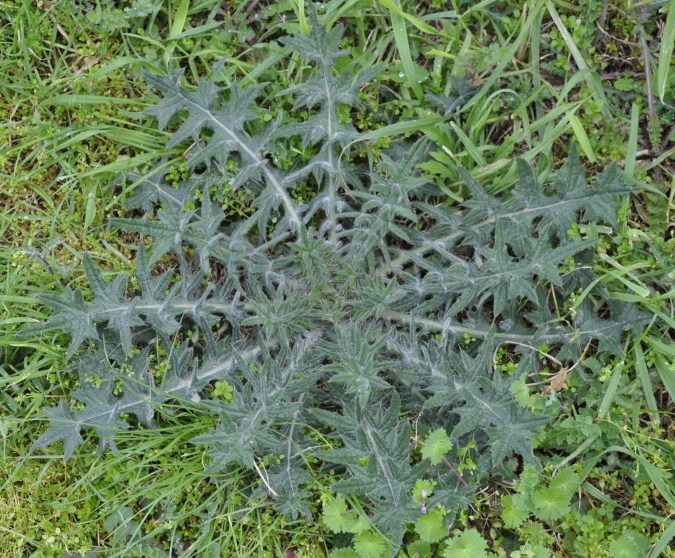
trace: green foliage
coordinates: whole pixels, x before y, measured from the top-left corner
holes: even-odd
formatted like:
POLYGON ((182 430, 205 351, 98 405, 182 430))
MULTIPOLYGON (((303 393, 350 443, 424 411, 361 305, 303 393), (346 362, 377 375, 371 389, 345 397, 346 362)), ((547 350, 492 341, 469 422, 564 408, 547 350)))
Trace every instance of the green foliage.
POLYGON ((442 460, 445 454, 452 448, 452 443, 444 429, 437 429, 428 435, 424 442, 421 452, 422 457, 431 461, 432 465, 438 465, 442 460))
POLYGON ((551 554, 549 550, 544 547, 537 545, 525 544, 518 550, 514 551, 510 554, 510 558, 550 558, 551 554))
POLYGON ((649 544, 642 535, 635 533, 626 533, 621 537, 612 541, 609 547, 609 552, 612 557, 621 558, 635 558, 646 555, 644 554, 649 551, 649 544))
POLYGON ((370 524, 365 515, 357 513, 356 510, 348 510, 344 497, 338 494, 336 497, 325 503, 323 507, 322 518, 324 525, 334 533, 347 533, 358 534, 370 529, 370 524))
POLYGON ((483 537, 474 529, 466 529, 460 534, 449 539, 446 544, 443 554, 444 558, 488 558, 487 551, 487 543, 483 537))
POLYGON ((326 504, 323 507, 322 519, 324 523, 329 529, 335 533, 349 532, 354 522, 353 517, 347 513, 347 505, 344 500, 344 497, 338 496, 339 497, 326 504))
MULTIPOLYGON (((49 511, 31 506, 30 523, 47 527, 33 531, 13 526, 18 541, 53 556, 87 550, 85 541, 96 525, 102 535, 90 538, 111 545, 115 539, 117 555, 150 555, 157 541, 174 551, 187 540, 196 541, 186 553, 208 556, 222 542, 221 554, 271 556, 293 547, 297 556, 315 556, 319 550, 275 543, 275 534, 312 531, 311 523, 289 523, 274 514, 257 513, 286 454, 268 439, 273 448, 254 451, 253 471, 240 486, 229 485, 236 464, 207 481, 201 474, 202 447, 173 444, 179 435, 165 428, 167 421, 199 424, 180 436, 183 441, 217 428, 212 453, 227 452, 227 417, 219 431, 211 404, 232 405, 241 394, 238 370, 206 382, 174 371, 186 358, 168 361, 183 341, 192 349, 193 365, 224 356, 207 354, 206 332, 211 329, 215 345, 230 340, 232 329, 219 311, 204 313, 209 323, 196 327, 184 311, 196 298, 181 300, 182 249, 188 266, 208 275, 193 293, 238 274, 241 278, 250 261, 245 259, 233 273, 203 248, 196 257, 189 241, 176 243, 176 224, 185 208, 194 211, 187 227, 200 218, 204 199, 223 210, 219 226, 203 233, 229 236, 239 223, 258 215, 254 200, 265 189, 260 180, 237 185, 241 158, 235 153, 224 166, 211 162, 191 167, 190 154, 199 151, 212 135, 207 129, 190 148, 179 143, 155 166, 148 166, 187 114, 178 112, 163 131, 133 111, 157 100, 140 98, 131 70, 151 61, 165 68, 169 59, 186 70, 181 85, 198 83, 214 60, 227 60, 213 74, 223 100, 237 80, 242 86, 269 81, 255 99, 257 119, 244 125, 251 137, 271 126, 278 132, 263 151, 268 164, 285 176, 317 158, 317 173, 337 157, 343 176, 336 172, 338 202, 347 200, 354 215, 338 217, 336 238, 349 229, 366 202, 378 203, 388 184, 376 184, 387 155, 396 162, 400 153, 386 135, 375 142, 359 141, 359 133, 398 121, 431 136, 436 152, 422 153, 417 166, 436 182, 414 191, 414 200, 435 207, 447 203, 440 190, 459 205, 447 212, 462 220, 472 193, 459 176, 463 165, 493 194, 520 181, 514 154, 533 164, 541 180, 567 150, 568 139, 573 131, 587 156, 590 148, 600 163, 590 169, 593 173, 609 159, 625 159, 627 176, 651 182, 668 195, 668 109, 655 98, 655 117, 646 118, 647 90, 642 66, 642 31, 653 62, 668 58, 656 52, 664 31, 657 6, 607 3, 607 23, 595 26, 602 2, 586 2, 583 7, 556 4, 571 41, 549 22, 537 3, 526 7, 511 1, 474 11, 470 2, 456 2, 460 25, 449 25, 447 15, 422 13, 446 9, 442 2, 414 5, 401 2, 400 29, 394 39, 387 23, 394 18, 379 4, 331 2, 321 17, 333 28, 339 19, 348 26, 339 47, 350 53, 339 58, 328 78, 276 41, 283 32, 299 28, 290 8, 301 9, 301 3, 261 5, 248 14, 246 4, 128 2, 124 13, 120 3, 92 3, 58 10, 26 3, 16 13, 0 14, 4 22, 1 116, 8 121, 1 134, 7 147, 0 156, 4 192, 2 229, 12 248, 3 302, 8 318, 2 351, 3 419, 0 422, 3 443, 22 422, 48 401, 71 397, 69 408, 50 407, 55 426, 42 442, 63 440, 71 484, 98 491, 106 485, 99 507, 84 506, 74 522, 87 525, 77 533, 67 530, 70 514, 63 513, 51 526, 49 511), (160 225, 148 244, 153 279, 168 270, 168 283, 149 298, 155 304, 173 297, 179 312, 151 319, 175 322, 168 340, 150 342, 149 316, 138 314, 144 325, 133 326, 131 355, 100 314, 92 319, 103 350, 115 347, 101 369, 92 358, 89 372, 63 373, 63 351, 46 335, 41 341, 16 340, 12 331, 23 319, 47 320, 31 295, 38 286, 65 283, 78 253, 88 250, 110 286, 110 267, 120 268, 133 256, 134 233, 103 226, 103 217, 122 213, 120 202, 128 203, 126 217, 141 216, 132 205, 142 201, 141 192, 166 190, 148 206, 145 226, 160 225), (376 58, 385 70, 356 93, 362 105, 336 102, 292 108, 308 74, 338 91, 344 70, 359 78, 376 58), (342 152, 342 144, 325 149, 327 135, 313 144, 286 125, 301 126, 320 113, 324 123, 337 113, 337 123, 354 127, 357 141, 342 152), (172 478, 161 485, 165 492, 185 477, 176 464, 193 460, 192 479, 171 495, 188 509, 227 500, 229 507, 171 514, 141 479, 163 482, 160 471, 172 478), (588 85, 578 86, 577 59, 569 55, 575 43, 592 72, 601 73, 610 116, 588 85), (132 467, 149 434, 161 438, 166 450, 159 461, 132 467), (118 458, 107 454, 93 464, 98 476, 76 480, 88 470, 90 440, 123 452, 118 458), (110 173, 137 166, 117 194, 103 186, 110 173), (431 130, 404 121, 436 111, 454 122, 434 124, 431 130), (147 350, 147 377, 137 378, 133 359, 147 350), (189 193, 179 211, 172 212, 167 196, 189 193), (109 538, 102 517, 111 517, 116 506, 129 521, 109 522, 109 538), (95 407, 123 401, 116 419, 95 407), (256 529, 244 526, 259 523, 265 531, 267 548, 258 547, 256 529), (625 118, 631 103, 643 109, 628 128, 625 118), (637 160, 626 149, 626 134, 635 132, 637 160), (415 31, 416 23, 439 29, 439 36, 415 31), (413 60, 396 61, 408 41, 413 60), (235 529, 212 517, 237 517, 235 529), (124 525, 138 524, 143 531, 143 541, 124 525), (133 500, 113 487, 132 485, 133 500), (100 389, 102 398, 87 397, 81 390, 100 389), (426 90, 411 102, 408 88, 426 90), (350 172, 362 185, 341 182, 350 172)), ((331 395, 315 403, 321 408, 342 414, 334 393, 348 390, 361 404, 379 405, 383 392, 401 391, 400 420, 415 426, 407 458, 430 468, 414 481, 410 497, 417 514, 405 536, 414 539, 421 508, 438 509, 438 500, 448 501, 447 524, 457 521, 480 528, 498 553, 502 543, 510 556, 610 555, 626 544, 624 535, 641 532, 668 552, 666 524, 652 517, 667 515, 667 502, 645 471, 655 472, 619 451, 595 456, 614 445, 641 455, 668 481, 669 346, 672 340, 661 317, 669 318, 673 258, 666 199, 654 193, 624 199, 617 227, 574 224, 570 233, 576 241, 598 238, 595 247, 602 258, 593 262, 589 250, 570 255, 557 270, 564 284, 556 285, 553 276, 540 282, 555 288, 546 292, 551 328, 573 328, 577 310, 615 317, 606 297, 635 304, 657 317, 637 343, 641 351, 627 344, 623 370, 616 374, 619 358, 592 341, 585 359, 568 376, 560 392, 537 387, 537 371, 544 382, 573 361, 559 354, 562 341, 533 345, 562 361, 553 372, 524 347, 499 345, 495 369, 484 369, 515 381, 508 387, 520 409, 560 418, 534 438, 535 456, 554 466, 583 458, 590 469, 577 506, 551 525, 538 523, 533 502, 517 503, 525 519, 513 518, 520 540, 532 541, 516 550, 497 508, 457 514, 458 500, 447 500, 446 464, 423 459, 424 441, 431 433, 444 430, 454 446, 444 456, 470 484, 513 478, 516 460, 511 457, 489 464, 488 430, 475 430, 459 439, 454 429, 463 416, 452 409, 423 404, 434 388, 412 378, 417 362, 409 362, 406 379, 395 378, 390 368, 376 369, 385 357, 395 361, 388 332, 392 312, 415 313, 397 308, 398 287, 374 274, 349 293, 341 292, 340 304, 323 303, 335 318, 327 322, 295 308, 293 298, 305 295, 282 287, 279 299, 266 286, 261 293, 242 287, 241 341, 249 342, 257 335, 272 345, 268 355, 256 347, 243 351, 255 375, 266 360, 302 335, 321 334, 324 367, 318 384, 331 395), (593 289, 571 288, 568 274, 589 273, 592 266, 600 283, 593 289), (357 368, 341 355, 370 362, 361 382, 357 368), (356 316, 357 328, 344 317, 356 316)), ((273 264, 256 258, 252 284, 265 273, 289 280, 332 283, 320 294, 331 300, 335 283, 347 284, 346 274, 335 281, 332 250, 322 250, 326 237, 276 244, 264 250, 273 264), (302 269, 290 274, 278 257, 285 248, 302 269)), ((300 414, 294 423, 308 437, 294 447, 311 477, 328 484, 351 473, 351 466, 322 459, 314 450, 342 445, 340 439, 317 415, 300 414)), ((437 221, 418 205, 408 214, 390 206, 381 223, 393 261, 412 248, 388 226, 391 220, 417 242, 437 221)), ((295 206, 310 205, 333 176, 308 173, 287 190, 295 206)), ((495 312, 493 290, 501 300, 509 297, 509 285, 482 262, 485 277, 495 282, 480 292, 487 300, 481 317, 491 324, 495 312)), ((495 235, 474 248, 466 241, 450 248, 463 261, 493 257, 495 235)), ((267 241, 284 213, 283 206, 266 221, 267 231, 256 223, 241 237, 256 247, 267 241)), ((347 496, 352 522, 374 528, 365 513, 372 513, 372 500, 362 494, 347 496)), ((446 346, 475 358, 484 337, 474 331, 459 333, 467 339, 446 346)), ((117 302, 146 297, 141 277, 131 276, 117 302)), ((76 321, 92 299, 85 287, 81 303, 74 297, 59 302, 72 308, 76 321)), ((458 314, 452 325, 474 330, 475 304, 458 314)), ((40 423, 21 424, 25 454, 30 443, 40 437, 40 423)), ((440 554, 439 543, 405 544, 406 553, 440 554)), ((550 485, 540 478, 531 492, 550 505, 550 485)), ((327 211, 317 209, 304 224, 318 229, 327 211)), ((416 329, 420 346, 444 330, 416 329)), ((436 321, 436 328, 446 317, 423 310, 416 318, 436 321)), ((404 271, 421 278, 427 270, 406 261, 404 271)), ((537 305, 526 296, 516 311, 526 313, 537 305)), ((376 453, 353 456, 359 466, 366 467, 376 453)), ((21 501, 30 502, 35 484, 25 483, 21 501)), ((275 424, 289 422, 289 414, 264 418, 275 424)), ((17 465, 40 477, 31 459, 17 465)), ((381 250, 372 258, 382 270, 387 256, 381 250)), ((325 489, 309 481, 303 485, 310 493, 325 489)), ((85 283, 76 279, 68 284, 73 293, 85 283)), ((55 501, 63 497, 36 487, 55 501)), ((265 370, 265 378, 278 378, 276 371, 265 370)))
POLYGON ((537 517, 543 520, 551 523, 565 515, 569 508, 569 498, 562 491, 551 488, 538 488, 532 496, 532 502, 534 506, 534 511, 537 517))
MULTIPOLYGON (((180 70, 145 76, 160 100, 147 111, 171 137, 167 148, 186 152, 185 169, 164 174, 161 160, 150 177, 127 176, 135 195, 127 197, 127 217, 113 222, 124 230, 153 238, 148 254, 141 243, 132 282, 119 275, 109 282, 90 255, 83 258, 92 298, 76 288, 41 296, 53 310, 51 318, 27 331, 62 331, 71 337, 67 355, 80 383, 70 400, 44 410, 52 426, 34 443, 34 449, 62 441, 64 458, 71 457, 93 428, 101 450, 116 450, 119 433, 138 425, 155 428, 175 407, 218 414, 219 425, 191 439, 207 449, 210 475, 244 467, 259 484, 245 495, 253 501, 267 496, 288 517, 312 514, 313 473, 334 469, 340 477, 332 486, 340 494, 323 508, 323 522, 336 533, 349 533, 357 556, 382 556, 391 550, 381 532, 397 548, 411 524, 424 543, 441 541, 472 485, 508 465, 516 455, 534 464, 533 439, 547 419, 514 399, 516 380, 542 371, 534 348, 546 343, 563 362, 577 359, 589 342, 599 360, 622 354, 622 333, 640 327, 641 317, 630 303, 610 302, 589 271, 595 239, 570 238, 567 230, 580 219, 616 225, 617 198, 630 191, 613 168, 589 188, 574 150, 552 186, 542 187, 528 163, 515 162, 517 185, 511 195, 498 198, 460 169, 466 191, 461 205, 450 207, 429 200, 438 193, 415 169, 421 161, 429 163, 426 143, 404 144, 366 162, 349 156, 361 134, 343 115, 359 107, 361 88, 377 71, 353 65, 346 74, 341 26, 325 31, 314 20, 310 33, 283 41, 313 68, 308 79, 283 92, 296 100, 291 110, 270 121, 255 106, 264 89, 236 84, 224 88, 218 73, 190 88, 180 70), (519 375, 503 375, 491 362, 497 345, 511 341, 521 343, 513 356, 519 375), (594 297, 564 315, 555 304, 588 287, 594 297), (455 472, 445 463, 458 463, 469 444, 475 444, 475 467, 455 472), (372 513, 371 525, 346 507, 345 494, 372 513), (244 191, 251 204, 246 211, 222 207, 244 191), (273 153, 292 151, 301 145, 303 156, 277 161, 273 153), (424 436, 419 453, 413 440, 413 424, 424 436), (569 270, 572 257, 589 264, 569 270)), ((512 498, 509 525, 523 523, 515 508, 551 522, 568 511, 573 479, 563 477, 512 498)), ((443 555, 485 555, 486 544, 476 531, 468 530, 450 540, 443 555)), ((110 529, 121 532, 135 520, 128 514, 110 529)))
POLYGON ((214 398, 220 398, 226 402, 231 402, 233 398, 234 390, 233 386, 225 381, 220 382, 215 382, 214 387, 212 394, 214 398))
POLYGON ((383 558, 387 554, 388 546, 387 541, 379 534, 369 531, 365 531, 354 536, 354 549, 359 557, 368 558, 383 558))
POLYGON ((435 543, 447 537, 448 531, 445 521, 443 511, 439 508, 435 508, 420 517, 415 525, 415 531, 419 536, 421 541, 428 543, 435 543))
POLYGON ((566 515, 570 510, 571 499, 579 487, 580 477, 570 468, 563 468, 549 481, 548 486, 543 486, 539 475, 532 469, 522 477, 516 494, 503 496, 502 501, 503 510, 502 517, 507 527, 512 528, 517 528, 532 514, 541 520, 552 523, 566 515))
POLYGON ((528 509, 528 499, 526 495, 522 494, 515 494, 513 495, 506 495, 502 497, 502 504, 503 508, 502 513, 502 518, 505 524, 509 528, 515 528, 520 526, 526 520, 530 513, 528 509))
POLYGON ((334 549, 330 554, 330 558, 360 558, 359 554, 351 548, 342 547, 344 548, 334 549))
POLYGON ((431 552, 431 548, 430 544, 420 541, 416 541, 406 546, 406 551, 409 558, 427 558, 432 555, 431 552))
POLYGON ((85 487, 79 486, 72 490, 73 499, 64 499, 63 494, 69 491, 70 475, 84 475, 92 463, 75 464, 71 462, 68 470, 63 463, 53 463, 48 467, 38 461, 28 461, 19 468, 16 463, 21 459, 18 455, 26 441, 18 436, 7 446, 7 438, 3 439, 3 454, 0 458, 0 467, 3 472, 3 478, 0 487, 0 515, 6 520, 0 538, 0 555, 9 558, 20 558, 31 555, 42 558, 61 558, 68 549, 83 555, 94 547, 100 534, 95 523, 89 521, 97 512, 98 501, 88 498, 85 487))

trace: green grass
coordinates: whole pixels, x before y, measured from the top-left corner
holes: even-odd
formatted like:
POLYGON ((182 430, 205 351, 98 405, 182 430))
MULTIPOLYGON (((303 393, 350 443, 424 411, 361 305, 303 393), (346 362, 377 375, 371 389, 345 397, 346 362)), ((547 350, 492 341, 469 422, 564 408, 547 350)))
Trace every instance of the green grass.
MULTIPOLYGON (((376 82, 362 91, 362 108, 345 115, 375 143, 354 145, 355 153, 375 159, 397 131, 430 138, 433 160, 421 168, 440 187, 436 203, 453 203, 464 198, 457 167, 464 167, 493 193, 510 189, 516 181, 514 157, 523 157, 544 179, 564 160, 571 141, 577 141, 591 175, 617 160, 642 191, 625 201, 619 230, 578 230, 571 234, 598 234, 600 283, 615 299, 636 302, 654 319, 639 338, 630 340, 623 362, 603 363, 587 359, 555 390, 545 390, 558 370, 553 365, 546 383, 527 387, 530 404, 551 413, 553 426, 542 434, 539 447, 546 474, 570 464, 583 476, 580 505, 554 526, 534 518, 518 529, 505 529, 498 502, 510 489, 496 484, 483 488, 473 509, 461 514, 458 527, 475 526, 500 556, 517 550, 524 541, 538 542, 556 556, 610 556, 610 546, 627 532, 640 532, 652 547, 650 557, 672 556, 675 417, 673 281, 675 277, 673 131, 675 72, 670 61, 675 23, 674 2, 479 2, 434 2, 333 0, 321 15, 326 23, 347 25, 348 48, 358 66, 383 65, 376 82), (588 427, 590 443, 573 437, 588 427)), ((141 70, 178 64, 192 82, 220 60, 224 87, 236 77, 250 83, 267 83, 262 111, 272 119, 289 106, 283 94, 306 70, 298 60, 286 57, 274 39, 279 32, 307 29, 309 8, 303 0, 257 4, 236 1, 227 9, 217 0, 149 2, 95 2, 87 13, 82 3, 0 0, 0 213, 2 288, 0 292, 0 431, 2 450, 0 458, 0 555, 10 557, 57 557, 102 546, 113 556, 227 556, 325 556, 331 537, 321 522, 288 522, 263 502, 244 508, 247 480, 237 471, 213 483, 203 475, 202 456, 185 439, 212 424, 213 416, 178 416, 165 409, 166 427, 159 431, 132 430, 117 441, 121 454, 96 456, 93 443, 65 465, 57 449, 38 456, 29 448, 44 427, 39 410, 75 388, 75 379, 63 369, 67 344, 57 336, 28 341, 15 336, 22 324, 46 317, 35 293, 82 281, 81 252, 86 250, 112 270, 129 270, 133 241, 104 226, 109 216, 120 215, 130 185, 115 196, 109 182, 130 168, 144 174, 147 163, 162 153, 167 135, 140 113, 150 103, 139 77, 141 70)), ((222 190, 214 194, 237 215, 250 201, 222 190)), ((180 160, 170 152, 168 164, 180 174, 180 160)), ((330 478, 318 477, 317 490, 327 492, 330 478)), ((572 310, 589 294, 562 303, 572 310)), ((276 154, 282 159, 308 155, 299 151, 276 154)), ((303 185, 294 195, 311 195, 311 185, 303 185)))

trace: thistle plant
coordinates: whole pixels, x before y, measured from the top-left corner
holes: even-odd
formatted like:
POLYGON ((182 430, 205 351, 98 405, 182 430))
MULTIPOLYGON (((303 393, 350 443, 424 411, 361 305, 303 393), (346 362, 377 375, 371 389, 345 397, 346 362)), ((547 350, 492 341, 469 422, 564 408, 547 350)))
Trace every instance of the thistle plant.
POLYGON ((369 168, 350 155, 349 146, 363 138, 354 127, 338 118, 339 107, 359 105, 359 91, 378 71, 369 67, 354 75, 335 72, 336 61, 341 57, 342 27, 325 30, 316 21, 308 34, 282 39, 285 46, 313 66, 305 82, 283 93, 295 96, 293 110, 270 123, 262 122, 254 106, 262 87, 219 86, 215 76, 188 87, 180 70, 144 75, 159 101, 146 112, 172 133, 167 149, 184 146, 191 177, 176 188, 165 181, 163 159, 150 174, 126 176, 136 189, 127 202, 127 217, 112 220, 112 225, 141 235, 132 282, 122 273, 109 282, 87 253, 83 257, 92 297, 75 288, 41 296, 54 311, 48 321, 27 327, 26 335, 59 329, 71 338, 66 354, 80 383, 69 399, 43 410, 51 424, 33 447, 62 442, 66 460, 84 443, 83 433, 93 431, 101 450, 114 450, 118 430, 156 425, 158 410, 170 403, 218 414, 218 426, 191 441, 206 451, 209 473, 217 474, 234 467, 247 469, 258 482, 250 497, 269 497, 272 505, 290 516, 310 515, 313 477, 331 469, 339 475, 332 489, 360 500, 374 524, 397 549, 409 525, 421 515, 412 491, 419 478, 435 482, 433 495, 423 501, 426 510, 440 504, 453 511, 468 503, 472 487, 516 460, 536 465, 532 440, 547 419, 516 403, 510 386, 521 377, 539 373, 538 347, 545 344, 561 363, 577 360, 583 352, 620 354, 622 334, 639 323, 632 305, 608 301, 592 277, 593 239, 579 240, 568 233, 574 223, 600 221, 615 226, 619 197, 631 191, 611 167, 589 187, 574 149, 550 186, 541 185, 529 163, 517 161, 519 182, 508 196, 496 198, 460 168, 466 189, 464 203, 449 205, 416 169, 428 151, 426 141, 401 142, 369 168), (210 196, 213 187, 246 188, 256 195, 250 216, 232 222, 210 196), (274 147, 298 138, 314 155, 284 170, 273 163, 274 147), (498 346, 506 347, 517 366, 510 377, 495 370, 493 359, 498 346), (457 450, 474 442, 476 469, 459 474, 457 450), (316 196, 305 204, 293 201, 292 188, 309 181, 316 186, 316 196), (583 289, 591 289, 572 315, 563 312, 561 302, 583 289), (233 160, 238 170, 233 178, 223 170, 233 160), (303 121, 294 118, 301 108, 311 115, 303 121))

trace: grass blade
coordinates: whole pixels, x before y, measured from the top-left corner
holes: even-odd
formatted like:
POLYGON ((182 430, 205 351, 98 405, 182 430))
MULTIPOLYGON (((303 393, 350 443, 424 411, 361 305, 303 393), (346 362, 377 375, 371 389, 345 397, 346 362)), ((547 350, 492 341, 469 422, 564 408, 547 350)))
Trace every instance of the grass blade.
POLYGON ((671 400, 675 401, 675 372, 672 367, 668 365, 662 354, 658 353, 655 356, 655 362, 656 368, 663 383, 670 396, 671 400))
POLYGON ((487 165, 487 163, 481 154, 478 148, 471 140, 455 122, 449 122, 452 129, 459 138, 462 143, 469 154, 477 165, 483 167, 487 165))
POLYGON ((84 233, 85 235, 92 224, 96 215, 96 200, 95 191, 96 187, 94 186, 88 193, 86 196, 87 201, 86 204, 84 224, 84 233))
POLYGON ((649 410, 652 412, 652 420, 658 420, 658 407, 654 395, 653 386, 649 374, 643 350, 639 341, 634 345, 635 363, 635 367, 637 375, 642 386, 645 397, 645 401, 649 410))
POLYGON ((407 13, 403 11, 397 1, 391 0, 380 0, 380 4, 388 8, 391 12, 396 14, 408 21, 422 32, 434 35, 440 35, 437 29, 434 28, 415 16, 407 13))
POLYGON ((656 77, 656 87, 659 98, 663 103, 664 100, 670 66, 672 62, 673 48, 675 41, 675 0, 671 0, 669 5, 667 18, 661 41, 656 77))
POLYGON ((654 352, 660 355, 667 355, 671 360, 675 361, 675 346, 665 344, 654 337, 649 336, 645 338, 649 344, 654 352))
POLYGON ((135 105, 139 104, 138 99, 121 98, 96 95, 74 94, 61 94, 42 100, 40 106, 90 106, 110 104, 123 105, 135 105))
POLYGON ((600 458, 604 455, 615 452, 624 454, 637 461, 644 469, 651 481, 659 492, 669 505, 675 507, 675 497, 668 481, 661 470, 650 462, 641 454, 633 451, 624 446, 610 446, 590 460, 581 475, 584 479, 590 471, 597 463, 600 458))
POLYGON ((401 15, 400 0, 395 0, 389 3, 393 4, 392 8, 389 8, 392 24, 394 38, 396 45, 406 78, 408 84, 418 99, 423 98, 423 92, 421 87, 417 80, 416 66, 412 58, 406 27, 406 19, 401 15))
POLYGON ((304 0, 294 0, 293 5, 294 11, 296 12, 298 19, 301 33, 305 33, 309 32, 309 24, 306 15, 305 11, 304 0))
POLYGON ((600 107, 602 114, 609 117, 608 105, 602 85, 596 73, 591 71, 584 58, 566 27, 553 4, 550 0, 546 0, 546 4, 548 11, 565 42, 577 66, 581 70, 588 70, 587 79, 587 83, 600 107))
POLYGON ((625 165, 624 170, 626 176, 634 177, 636 162, 636 157, 638 140, 639 126, 639 106, 633 102, 631 109, 631 124, 630 131, 626 153, 625 165))
POLYGON ((607 388, 599 409, 598 414, 599 419, 603 419, 607 414, 609 410, 616 393, 620 378, 623 371, 624 362, 620 362, 617 366, 607 386, 607 388))
POLYGON ((579 118, 574 114, 569 114, 569 120, 573 131, 578 143, 589 161, 593 163, 598 162, 596 157, 590 141, 579 118))
POLYGON ((628 508, 615 501, 608 496, 589 482, 584 482, 583 489, 592 497, 610 506, 624 510, 632 514, 651 520, 663 522, 665 518, 646 512, 639 510, 641 509, 628 508))
POLYGON ((171 59, 172 54, 177 44, 172 40, 181 34, 186 23, 190 1, 188 0, 182 0, 173 17, 169 31, 168 40, 169 44, 167 45, 163 56, 165 65, 168 65, 171 59))
POLYGON ((657 558, 668 546, 670 542, 675 536, 675 521, 672 521, 667 528, 663 533, 649 554, 647 558, 657 558))
POLYGON ((174 16, 171 26, 169 36, 171 38, 176 37, 182 32, 186 22, 187 18, 188 11, 189 5, 189 0, 182 0, 174 16))
POLYGON ((493 85, 502 75, 505 69, 508 65, 513 64, 516 53, 524 42, 529 37, 532 26, 537 19, 544 5, 544 0, 538 0, 532 7, 524 23, 521 28, 518 36, 511 46, 503 52, 494 69, 482 86, 479 92, 463 107, 462 111, 466 111, 474 105, 486 94, 491 90, 493 85))
POLYGON ((178 41, 190 37, 197 35, 201 35, 218 27, 222 26, 222 22, 212 22, 201 26, 190 28, 185 31, 181 32, 174 36, 167 38, 167 41, 178 41))
POLYGON ((399 122, 386 126, 380 128, 360 135, 359 139, 355 140, 353 143, 360 141, 366 141, 384 138, 402 134, 416 132, 443 121, 444 117, 435 117, 399 122))
POLYGON ((607 276, 611 276, 620 282, 637 295, 644 299, 648 299, 652 293, 647 286, 643 284, 640 280, 631 273, 632 269, 644 267, 644 263, 638 263, 631 265, 629 269, 619 263, 611 257, 604 254, 601 254, 601 259, 609 264, 617 270, 605 269, 604 272, 607 276), (630 279, 626 278, 627 275, 630 279))

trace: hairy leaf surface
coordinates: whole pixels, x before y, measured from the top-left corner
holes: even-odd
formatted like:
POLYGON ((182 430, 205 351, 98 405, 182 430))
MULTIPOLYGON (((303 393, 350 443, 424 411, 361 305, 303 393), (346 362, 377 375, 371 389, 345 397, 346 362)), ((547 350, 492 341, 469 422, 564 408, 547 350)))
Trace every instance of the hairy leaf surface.
MULTIPOLYGON (((101 450, 115 447, 116 431, 154 425, 162 408, 181 406, 213 414, 218 425, 191 440, 204 451, 210 475, 243 468, 258 482, 248 496, 270 498, 276 508, 293 517, 311 514, 313 476, 329 469, 337 475, 333 490, 359 500, 395 550, 421 510, 411 494, 421 478, 436 483, 429 505, 465 506, 472 486, 485 482, 492 471, 518 459, 537 464, 532 441, 547 419, 517 405, 510 387, 523 374, 540 373, 536 349, 542 345, 567 366, 583 354, 621 354, 624 331, 641 327, 642 317, 630 303, 609 303, 592 275, 594 238, 580 240, 568 234, 574 223, 592 220, 615 226, 620 196, 631 191, 613 167, 589 186, 574 149, 551 185, 541 185, 529 163, 518 161, 518 184, 509 196, 492 196, 467 171, 459 170, 468 192, 461 206, 439 202, 439 192, 419 175, 419 165, 428 159, 427 141, 394 144, 389 152, 372 155, 372 166, 346 151, 351 142, 363 139, 341 110, 359 103, 359 92, 376 73, 375 68, 340 74, 342 30, 338 25, 327 31, 314 19, 310 33, 284 39, 290 53, 311 65, 305 81, 283 93, 296 99, 292 111, 266 123, 255 106, 263 87, 224 86, 215 75, 189 87, 180 70, 144 76, 159 100, 148 111, 161 129, 174 130, 166 148, 186 147, 191 176, 176 188, 166 182, 165 158, 147 176, 129 175, 126 180, 136 185, 125 215, 112 224, 142 236, 132 278, 122 274, 109 278, 86 253, 82 259, 90 288, 41 295, 53 311, 48 321, 27 327, 26 335, 60 330, 70 339, 66 354, 79 378, 79 387, 57 406, 44 408, 51 427, 33 443, 39 449, 61 441, 67 459, 84 443, 83 432, 93 431, 101 450), (213 192, 244 187, 255 195, 250 215, 238 220, 226 216, 213 192), (497 346, 510 347, 519 373, 509 377, 496 370, 493 360, 497 346), (467 442, 475 442, 477 469, 462 476, 452 465, 467 442), (285 168, 278 165, 273 154, 279 145, 308 152, 285 168), (569 313, 559 302, 587 289, 585 301, 569 313), (213 394, 215 381, 227 382, 232 396, 226 401, 213 394), (292 192, 297 185, 316 195, 297 203, 292 192), (235 177, 222 171, 231 162, 235 177)), ((451 540, 444 552, 484 554, 484 544, 469 531, 451 540)), ((550 520, 558 515, 558 502, 542 492, 536 508, 550 520)), ((423 536, 434 541, 443 527, 430 515, 423 536)), ((336 530, 347 530, 341 508, 333 513, 336 530)), ((381 543, 363 533, 359 543, 364 549, 381 543)))

